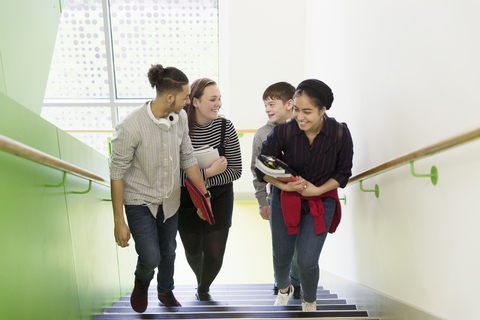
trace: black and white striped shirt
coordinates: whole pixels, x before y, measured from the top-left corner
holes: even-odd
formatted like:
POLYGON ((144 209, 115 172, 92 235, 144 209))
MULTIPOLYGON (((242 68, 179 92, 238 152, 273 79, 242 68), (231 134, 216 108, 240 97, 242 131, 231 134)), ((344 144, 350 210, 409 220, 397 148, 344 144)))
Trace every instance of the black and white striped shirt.
MULTIPOLYGON (((227 168, 223 173, 207 178, 207 187, 223 185, 233 181, 239 179, 242 173, 242 165, 240 145, 236 131, 233 124, 230 120, 226 119, 226 126, 224 142, 225 152, 225 156, 228 163, 227 168)), ((191 140, 193 148, 199 148, 208 145, 215 148, 219 148, 221 141, 221 136, 222 118, 218 118, 205 125, 196 124, 193 129, 194 130, 194 134, 191 140)), ((181 176, 182 184, 184 187, 185 172, 181 169, 181 176)), ((201 169, 202 173, 205 178, 205 170, 201 169)))

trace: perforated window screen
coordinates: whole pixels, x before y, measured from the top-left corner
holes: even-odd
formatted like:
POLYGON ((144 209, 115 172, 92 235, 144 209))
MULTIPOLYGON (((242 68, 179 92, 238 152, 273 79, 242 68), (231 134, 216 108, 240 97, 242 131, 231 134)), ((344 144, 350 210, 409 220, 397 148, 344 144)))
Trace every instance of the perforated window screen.
POLYGON ((151 65, 159 63, 165 66, 174 66, 185 72, 191 82, 200 77, 208 77, 218 82, 218 11, 217 0, 65 0, 63 7, 46 92, 42 116, 63 130, 76 130, 71 133, 100 152, 105 153, 106 147, 105 130, 112 130, 117 122, 122 119, 134 108, 140 105, 146 100, 154 97, 155 93, 148 82, 147 73, 151 65))
POLYGON ((152 0, 111 0, 111 22, 112 30, 117 94, 117 98, 129 98, 148 97, 152 95, 146 75, 151 64, 160 63, 166 66, 175 66, 187 74, 191 81, 200 77, 208 77, 218 81, 218 25, 216 2, 209 0, 173 0, 168 1, 152 0))
POLYGON ((71 99, 94 98, 108 98, 109 94, 103 13, 102 0, 67 0, 61 17, 46 91, 45 98, 67 98, 71 99))

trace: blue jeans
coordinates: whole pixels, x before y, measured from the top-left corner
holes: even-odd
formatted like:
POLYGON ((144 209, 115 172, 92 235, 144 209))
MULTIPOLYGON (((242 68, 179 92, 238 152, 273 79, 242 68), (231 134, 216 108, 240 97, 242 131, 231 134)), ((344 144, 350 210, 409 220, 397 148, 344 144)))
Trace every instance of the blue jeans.
POLYGON ((173 281, 176 244, 177 225, 178 221, 178 213, 163 222, 164 218, 163 206, 159 206, 157 214, 157 219, 152 215, 148 207, 140 205, 125 205, 126 214, 129 227, 135 243, 135 247, 138 257, 135 275, 137 279, 143 282, 150 282, 154 275, 155 268, 158 268, 157 280, 158 284, 157 287, 158 293, 166 293, 174 289, 174 279, 173 281))
MULTIPOLYGON (((290 278, 291 284, 295 287, 300 286, 300 280, 298 267, 297 258, 297 252, 295 249, 290 272, 290 278)), ((274 273, 275 285, 278 287, 275 274, 274 273)), ((272 221, 270 218, 270 228, 272 232, 272 221)), ((272 257, 273 259, 273 254, 272 257)))
POLYGON ((307 303, 316 301, 316 295, 319 279, 319 257, 332 221, 336 205, 336 200, 330 197, 326 197, 322 199, 325 211, 324 218, 327 232, 316 235, 313 216, 310 214, 304 214, 303 209, 299 225, 300 230, 297 234, 289 235, 283 218, 283 214, 280 199, 281 190, 274 186, 271 203, 272 241, 274 266, 274 270, 278 286, 281 289, 287 288, 290 284, 289 274, 295 249, 297 252, 297 260, 304 299, 307 303))

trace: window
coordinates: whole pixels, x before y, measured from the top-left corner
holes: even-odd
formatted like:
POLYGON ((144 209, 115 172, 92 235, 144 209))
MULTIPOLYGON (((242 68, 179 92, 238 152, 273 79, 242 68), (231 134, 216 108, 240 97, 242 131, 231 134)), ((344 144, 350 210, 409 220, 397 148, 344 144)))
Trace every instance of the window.
POLYGON ((64 5, 58 31, 42 112, 43 117, 102 153, 108 155, 107 137, 112 135, 114 126, 132 110, 142 104, 145 100, 153 98, 155 94, 147 79, 147 72, 152 64, 160 63, 165 66, 174 66, 185 72, 191 82, 200 77, 208 77, 218 82, 218 9, 216 0, 67 0, 64 5))

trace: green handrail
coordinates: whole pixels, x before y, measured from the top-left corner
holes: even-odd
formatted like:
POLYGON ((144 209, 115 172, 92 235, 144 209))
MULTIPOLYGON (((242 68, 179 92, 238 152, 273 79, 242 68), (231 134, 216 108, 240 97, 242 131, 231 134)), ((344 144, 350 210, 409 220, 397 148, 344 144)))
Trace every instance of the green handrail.
POLYGON ((92 181, 107 187, 110 187, 109 181, 93 173, 83 169, 65 161, 26 145, 3 135, 0 135, 0 150, 4 151, 23 158, 58 170, 63 171, 63 180, 60 184, 54 185, 46 185, 46 187, 61 187, 65 185, 67 173, 89 181, 89 189, 81 192, 71 192, 74 193, 83 194, 88 193, 91 189, 92 181))
POLYGON ((361 191, 368 192, 376 192, 376 196, 378 194, 377 187, 377 184, 375 190, 363 190, 362 181, 388 171, 404 165, 410 162, 411 172, 414 177, 430 177, 433 185, 435 185, 438 181, 438 171, 436 166, 432 166, 430 174, 418 174, 414 172, 413 162, 415 161, 435 154, 473 141, 480 138, 480 128, 468 132, 440 142, 416 151, 407 154, 391 160, 365 171, 350 178, 347 184, 349 186, 359 182, 361 191))

